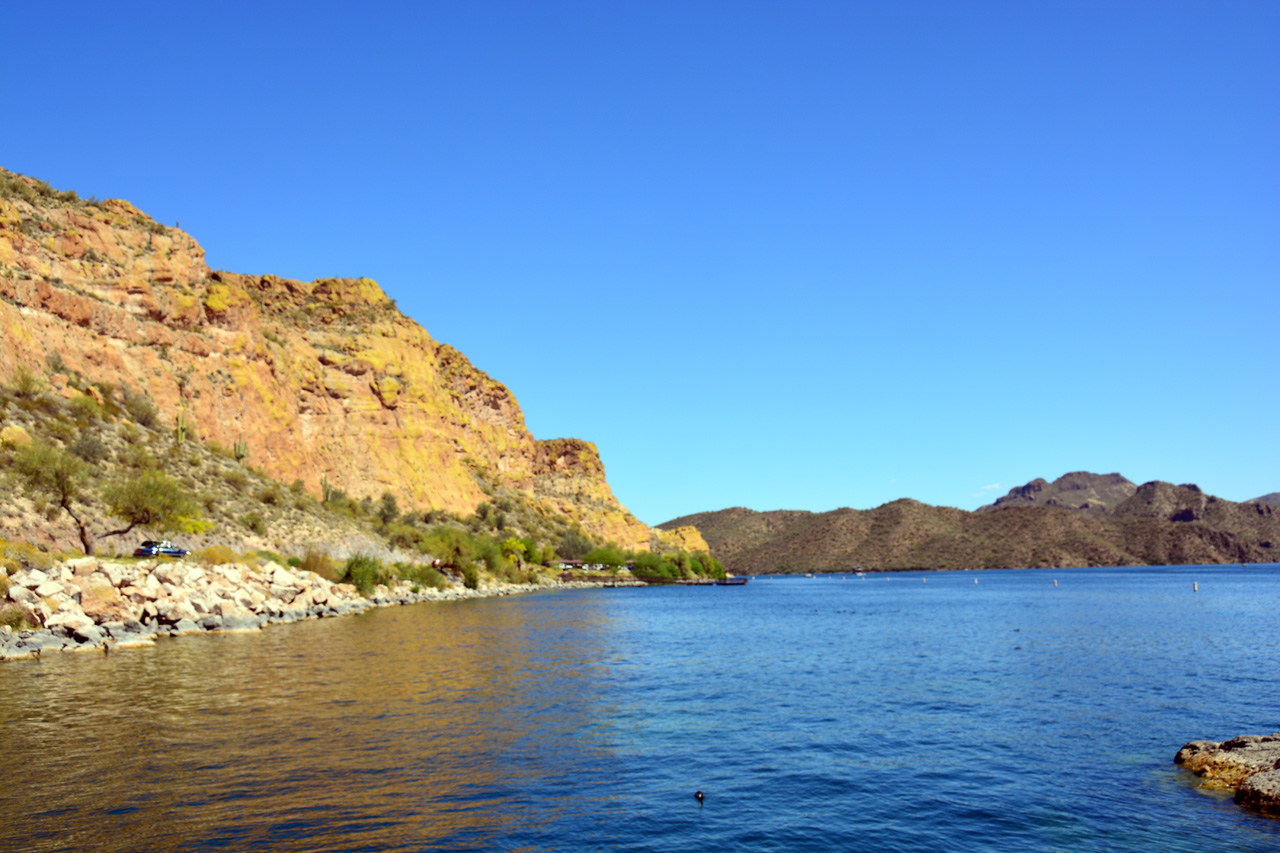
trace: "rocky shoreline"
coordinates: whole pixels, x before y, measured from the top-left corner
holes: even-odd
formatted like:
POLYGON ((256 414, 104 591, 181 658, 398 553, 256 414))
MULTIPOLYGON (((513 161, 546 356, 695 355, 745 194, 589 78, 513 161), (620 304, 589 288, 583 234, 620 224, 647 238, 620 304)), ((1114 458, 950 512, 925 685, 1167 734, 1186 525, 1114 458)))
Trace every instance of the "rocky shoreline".
POLYGON ((1267 816, 1280 818, 1280 731, 1268 736, 1242 735, 1223 742, 1200 740, 1189 742, 1181 748, 1175 757, 1175 761, 1203 779, 1202 787, 1235 791, 1235 803, 1267 816))
POLYGON ((37 628, 24 631, 0 626, 0 661, 39 657, 50 651, 106 651, 154 645, 156 638, 206 632, 256 632, 269 625, 358 613, 373 607, 505 595, 542 590, 615 586, 644 586, 639 582, 551 581, 539 584, 488 583, 473 591, 455 583, 443 590, 420 588, 407 581, 375 588, 371 597, 363 597, 351 584, 333 583, 316 574, 268 562, 261 565, 234 563, 210 566, 166 559, 131 563, 85 557, 56 564, 47 569, 23 568, 9 578, 8 597, 37 628))

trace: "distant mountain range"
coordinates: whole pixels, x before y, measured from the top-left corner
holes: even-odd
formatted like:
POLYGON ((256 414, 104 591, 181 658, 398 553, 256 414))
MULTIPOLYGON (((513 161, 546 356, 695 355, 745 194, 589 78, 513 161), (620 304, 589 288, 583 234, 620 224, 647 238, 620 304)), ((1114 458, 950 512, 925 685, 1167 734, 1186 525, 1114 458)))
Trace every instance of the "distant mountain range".
POLYGON ((749 573, 843 571, 861 565, 865 570, 1054 567, 1105 565, 1270 562, 1280 560, 1280 515, 1275 494, 1241 504, 1206 495, 1194 484, 1175 485, 1155 480, 1138 486, 1120 475, 1072 472, 1052 482, 1040 478, 973 512, 901 499, 870 510, 838 509, 822 513, 782 510, 762 513, 741 507, 689 515, 658 525, 664 529, 696 525, 716 557, 732 570, 749 573))

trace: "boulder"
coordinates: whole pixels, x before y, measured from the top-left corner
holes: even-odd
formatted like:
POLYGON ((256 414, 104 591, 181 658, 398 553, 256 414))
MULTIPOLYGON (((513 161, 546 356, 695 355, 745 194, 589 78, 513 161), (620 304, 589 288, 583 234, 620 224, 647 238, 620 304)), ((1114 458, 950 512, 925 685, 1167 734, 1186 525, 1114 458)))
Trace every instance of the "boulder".
POLYGON ((35 591, 22 586, 15 585, 10 587, 8 595, 11 600, 19 604, 35 605, 40 603, 40 598, 35 591))
POLYGON ((156 566, 151 575, 167 587, 181 587, 186 579, 187 573, 183 563, 165 563, 156 566))
POLYGON ((29 589, 34 589, 45 583, 51 579, 49 575, 38 569, 29 569, 24 573, 20 573, 12 579, 12 584, 22 586, 29 589))
POLYGON ((1202 778, 1202 787, 1235 790, 1235 802, 1264 814, 1280 817, 1280 732, 1268 736, 1242 735, 1223 742, 1200 740, 1186 743, 1175 757, 1174 761, 1202 778))
POLYGON ((102 563, 99 569, 98 573, 104 576, 112 587, 118 588, 123 586, 132 581, 133 572, 126 567, 115 563, 102 563))
POLYGON ((71 611, 61 611, 48 617, 44 624, 47 629, 62 627, 73 633, 81 629, 96 625, 92 619, 81 612, 71 611))
POLYGON ((292 586, 275 584, 273 583, 269 590, 271 596, 287 604, 291 603, 298 596, 298 590, 292 586))
POLYGON ((83 643, 91 645, 98 645, 102 643, 104 638, 103 633, 96 625, 91 622, 87 625, 82 625, 72 630, 72 635, 78 640, 83 643))

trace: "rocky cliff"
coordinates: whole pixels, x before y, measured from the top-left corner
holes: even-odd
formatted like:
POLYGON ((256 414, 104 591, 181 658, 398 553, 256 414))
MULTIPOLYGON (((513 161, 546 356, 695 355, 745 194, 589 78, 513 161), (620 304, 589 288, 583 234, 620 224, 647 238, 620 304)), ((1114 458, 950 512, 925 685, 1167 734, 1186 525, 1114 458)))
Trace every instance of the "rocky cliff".
POLYGON ((0 169, 0 377, 12 375, 21 364, 42 372, 51 361, 105 389, 124 388, 153 397, 163 416, 206 441, 242 446, 256 466, 284 482, 299 480, 315 494, 326 485, 356 496, 396 495, 401 506, 469 513, 501 486, 518 491, 542 513, 569 516, 590 533, 627 547, 647 547, 653 534, 612 496, 596 446, 576 439, 536 440, 528 430, 512 392, 400 312, 375 282, 367 279, 324 279, 306 282, 270 275, 247 275, 212 270, 192 236, 156 222, 124 200, 90 201, 0 169))

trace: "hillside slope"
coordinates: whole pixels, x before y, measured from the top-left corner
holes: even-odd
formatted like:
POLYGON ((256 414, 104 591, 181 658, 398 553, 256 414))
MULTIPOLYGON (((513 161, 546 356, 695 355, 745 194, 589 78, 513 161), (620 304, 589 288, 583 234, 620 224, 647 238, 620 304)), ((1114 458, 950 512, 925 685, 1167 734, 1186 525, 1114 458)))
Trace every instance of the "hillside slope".
POLYGON ((613 497, 596 445, 570 437, 539 442, 529 433, 513 393, 401 313, 373 280, 337 278, 303 282, 271 275, 249 275, 210 270, 201 246, 187 233, 157 223, 124 200, 90 201, 0 169, 0 377, 12 376, 21 364, 40 373, 52 362, 88 382, 87 388, 62 387, 64 397, 118 387, 153 398, 168 423, 181 424, 203 440, 243 448, 258 468, 285 482, 299 480, 312 495, 333 487, 357 497, 393 493, 403 506, 468 514, 499 488, 515 489, 543 514, 566 516, 592 535, 630 547, 648 547, 653 534, 613 497))
MULTIPOLYGON (((682 517, 658 526, 696 525, 715 556, 731 570, 748 573, 845 571, 857 565, 869 570, 908 568, 942 569, 1246 562, 1270 562, 1280 559, 1280 510, 1261 503, 1235 503, 1206 495, 1195 486, 1153 482, 1134 487, 1131 495, 1108 509, 1082 509, 1016 500, 970 512, 903 499, 864 511, 843 508, 823 513, 796 511, 757 512, 740 507, 682 517)), ((1073 476, 1076 483, 1092 483, 1095 476, 1082 473, 1073 476)), ((1104 479, 1120 490, 1126 488, 1110 475, 1104 479)), ((1096 488, 1089 502, 1101 501, 1096 488)))

